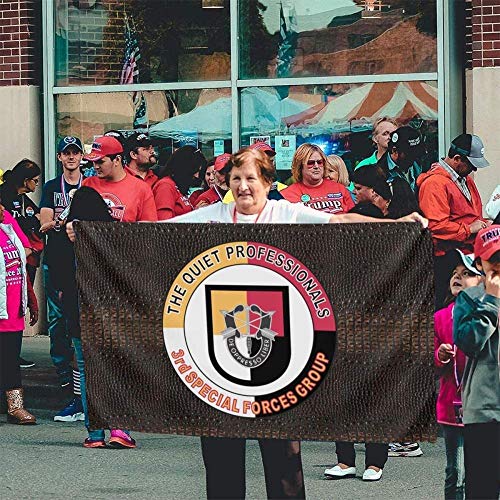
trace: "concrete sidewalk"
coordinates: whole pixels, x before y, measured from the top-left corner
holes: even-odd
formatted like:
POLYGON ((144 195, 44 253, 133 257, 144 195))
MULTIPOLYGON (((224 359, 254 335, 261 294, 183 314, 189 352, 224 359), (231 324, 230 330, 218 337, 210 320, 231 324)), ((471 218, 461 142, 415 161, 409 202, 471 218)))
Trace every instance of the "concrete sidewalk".
MULTIPOLYGON (((49 341, 46 336, 23 339, 23 357, 35 361, 36 367, 23 370, 24 383, 27 390, 27 405, 38 418, 39 425, 26 427, 6 424, 6 415, 0 415, 0 499, 32 499, 110 499, 119 498, 184 499, 205 498, 204 471, 198 437, 133 433, 138 445, 136 450, 86 449, 81 446, 86 433, 82 422, 70 423, 53 423, 53 416, 65 401, 61 394, 49 355, 49 341)), ((358 473, 358 478, 339 481, 326 480, 323 475, 324 468, 335 464, 334 443, 303 442, 303 464, 308 499, 350 498, 417 499, 437 499, 443 497, 445 458, 443 439, 434 444, 420 443, 425 455, 417 458, 389 458, 382 480, 376 483, 366 483, 360 480, 364 462, 364 447, 356 444, 358 473)), ((247 498, 256 499, 265 498, 265 489, 258 442, 249 441, 247 447, 247 498)), ((224 468, 224 456, 220 465, 224 468)))

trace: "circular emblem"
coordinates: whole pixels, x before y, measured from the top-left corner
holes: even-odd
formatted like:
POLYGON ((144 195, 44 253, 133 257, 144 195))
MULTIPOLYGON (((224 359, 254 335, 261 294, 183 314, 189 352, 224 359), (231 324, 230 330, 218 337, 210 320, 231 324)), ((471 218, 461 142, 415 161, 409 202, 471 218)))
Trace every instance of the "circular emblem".
POLYGON ((34 215, 34 211, 33 207, 29 207, 31 206, 27 207, 26 206, 25 212, 27 217, 33 217, 34 215))
POLYGON ((172 366, 185 385, 199 398, 216 409, 240 417, 259 418, 278 414, 301 403, 320 385, 332 363, 336 339, 334 314, 326 292, 311 271, 299 260, 276 247, 254 242, 233 242, 208 249, 185 266, 175 279, 167 295, 163 320, 164 339, 172 366))
POLYGON ((301 201, 305 203, 306 202, 310 201, 311 198, 310 195, 306 194, 303 194, 301 197, 301 201))
POLYGON ((67 144, 72 144, 76 143, 76 138, 71 136, 68 136, 64 138, 64 142, 67 144))
POLYGON ((395 143, 398 141, 399 137, 397 133, 395 132, 394 132, 391 137, 392 142, 395 143))
POLYGON ((121 201, 115 194, 111 193, 101 193, 101 196, 108 207, 111 215, 115 220, 121 221, 123 217, 126 208, 121 201))
POLYGON ((481 156, 483 156, 485 151, 485 150, 484 146, 483 148, 481 148, 480 152, 481 156))

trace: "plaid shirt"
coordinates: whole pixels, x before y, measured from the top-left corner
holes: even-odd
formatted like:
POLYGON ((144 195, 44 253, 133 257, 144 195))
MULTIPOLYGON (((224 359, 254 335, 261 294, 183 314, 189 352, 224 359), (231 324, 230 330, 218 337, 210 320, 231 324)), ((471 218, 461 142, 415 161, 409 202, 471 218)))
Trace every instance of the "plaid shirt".
POLYGON ((440 158, 439 163, 445 170, 445 171, 449 173, 453 181, 464 195, 470 203, 472 198, 469 189, 467 185, 466 178, 459 176, 444 160, 440 158))

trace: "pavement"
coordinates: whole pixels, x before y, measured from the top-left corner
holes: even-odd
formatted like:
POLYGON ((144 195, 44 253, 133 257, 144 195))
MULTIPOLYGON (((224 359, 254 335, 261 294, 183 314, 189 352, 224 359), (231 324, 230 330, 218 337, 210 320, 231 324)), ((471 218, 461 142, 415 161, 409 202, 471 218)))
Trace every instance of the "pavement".
MULTIPOLYGON (((38 425, 25 427, 7 424, 5 414, 0 414, 0 499, 129 499, 190 499, 205 498, 204 471, 198 438, 171 435, 132 433, 139 446, 133 450, 86 449, 81 446, 86 435, 83 422, 61 423, 53 422, 53 416, 67 401, 68 395, 61 392, 49 355, 49 339, 44 336, 24 338, 22 356, 36 362, 36 367, 23 370, 23 382, 26 392, 27 407, 37 416, 38 425)), ((356 444, 358 478, 338 481, 324 479, 323 470, 335 463, 334 444, 325 442, 304 442, 302 451, 307 497, 313 499, 359 499, 364 498, 397 499, 437 499, 443 497, 445 453, 442 437, 435 443, 420 443, 425 455, 415 458, 389 458, 381 481, 367 484, 361 480, 364 461, 364 445, 356 444)), ((266 499, 262 465, 257 441, 249 441, 247 447, 247 499, 266 499)), ((220 465, 224 468, 224 456, 220 465)))

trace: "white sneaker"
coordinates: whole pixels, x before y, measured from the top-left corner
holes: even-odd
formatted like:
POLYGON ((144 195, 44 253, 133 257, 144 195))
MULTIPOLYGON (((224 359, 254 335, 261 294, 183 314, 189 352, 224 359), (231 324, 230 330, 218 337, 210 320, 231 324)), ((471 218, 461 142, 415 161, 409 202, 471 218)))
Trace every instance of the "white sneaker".
POLYGON ((383 469, 380 469, 378 472, 373 469, 367 468, 364 472, 362 478, 363 481, 376 481, 380 480, 382 475, 383 469))
POLYGON ((323 474, 329 478, 336 479, 351 478, 356 476, 356 467, 350 467, 343 469, 339 465, 335 465, 334 467, 326 469, 323 474))

